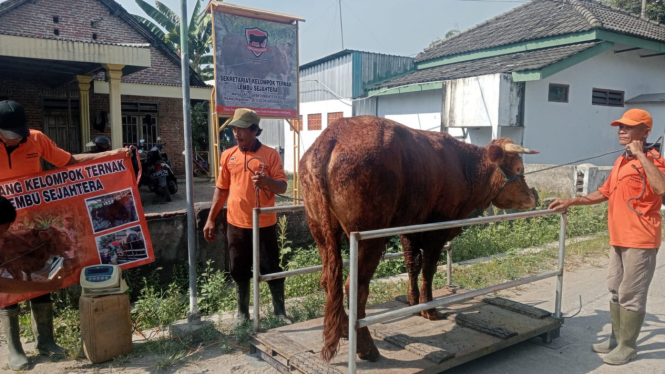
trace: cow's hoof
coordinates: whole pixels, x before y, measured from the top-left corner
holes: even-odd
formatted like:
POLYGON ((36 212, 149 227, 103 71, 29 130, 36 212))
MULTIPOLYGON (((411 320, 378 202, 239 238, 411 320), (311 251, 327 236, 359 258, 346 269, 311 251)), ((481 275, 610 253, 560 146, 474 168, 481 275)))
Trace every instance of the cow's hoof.
POLYGON ((369 353, 361 352, 360 351, 357 355, 359 359, 364 360, 371 362, 375 362, 380 358, 380 354, 378 349, 374 346, 372 346, 369 353))
POLYGON ((432 321, 444 319, 443 315, 440 313, 435 309, 431 309, 431 310, 422 311, 421 313, 422 317, 423 317, 432 321))

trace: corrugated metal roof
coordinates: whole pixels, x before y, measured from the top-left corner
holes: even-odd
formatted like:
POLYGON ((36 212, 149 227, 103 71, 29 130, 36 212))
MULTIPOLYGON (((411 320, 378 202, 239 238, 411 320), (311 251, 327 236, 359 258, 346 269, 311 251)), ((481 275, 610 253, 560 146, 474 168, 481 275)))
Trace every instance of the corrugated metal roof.
POLYGON ((300 70, 303 70, 322 63, 333 60, 337 58, 345 56, 353 53, 355 51, 350 49, 346 49, 341 51, 340 51, 323 57, 302 65, 300 66, 300 70))

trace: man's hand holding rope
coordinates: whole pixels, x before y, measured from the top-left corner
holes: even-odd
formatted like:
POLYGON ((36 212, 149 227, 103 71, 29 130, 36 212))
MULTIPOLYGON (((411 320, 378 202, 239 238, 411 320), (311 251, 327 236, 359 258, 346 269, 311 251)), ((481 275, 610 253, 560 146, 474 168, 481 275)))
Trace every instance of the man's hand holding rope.
POLYGON ((638 140, 634 140, 626 146, 626 150, 627 154, 637 159, 641 164, 651 187, 655 193, 662 196, 665 195, 665 176, 656 165, 652 161, 648 159, 647 155, 644 151, 644 143, 638 140))

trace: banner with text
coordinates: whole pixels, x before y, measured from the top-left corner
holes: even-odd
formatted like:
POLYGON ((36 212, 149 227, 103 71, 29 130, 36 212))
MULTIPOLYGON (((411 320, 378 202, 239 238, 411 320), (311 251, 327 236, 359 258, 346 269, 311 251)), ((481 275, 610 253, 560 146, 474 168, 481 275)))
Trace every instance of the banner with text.
MULTIPOLYGON (((153 262, 154 258, 152 244, 143 212, 131 159, 119 155, 26 176, 18 179, 0 180, 0 194, 9 199, 17 210, 17 218, 8 231, 0 239, 0 277, 37 282, 46 281, 59 266, 63 288, 79 282, 82 267, 99 264, 114 264, 126 269, 153 262)), ((0 308, 38 296, 43 293, 27 294, 0 294, 0 308)))
POLYGON ((289 118, 296 118, 298 113, 298 62, 296 25, 288 24, 218 12, 214 12, 216 101, 218 115, 232 115, 236 108, 251 108, 262 116, 289 118))

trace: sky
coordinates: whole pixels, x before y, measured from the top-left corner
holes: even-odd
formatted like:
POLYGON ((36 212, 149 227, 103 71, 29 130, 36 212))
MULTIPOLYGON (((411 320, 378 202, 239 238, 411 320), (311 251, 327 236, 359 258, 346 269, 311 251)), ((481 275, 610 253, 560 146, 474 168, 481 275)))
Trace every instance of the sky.
MULTIPOLYGON (((442 38, 449 30, 457 28, 464 30, 526 2, 517 0, 341 0, 344 43, 344 48, 397 55, 414 56, 438 38, 442 38)), ((300 27, 300 65, 342 50, 342 40, 340 31, 339 0, 232 0, 233 4, 295 15, 306 20, 300 27)), ((116 0, 131 13, 146 16, 133 0, 116 0)), ((180 13, 180 0, 161 0, 174 11, 180 13)), ((187 0, 190 15, 196 1, 187 0)), ((155 0, 146 0, 153 5, 155 0)))

